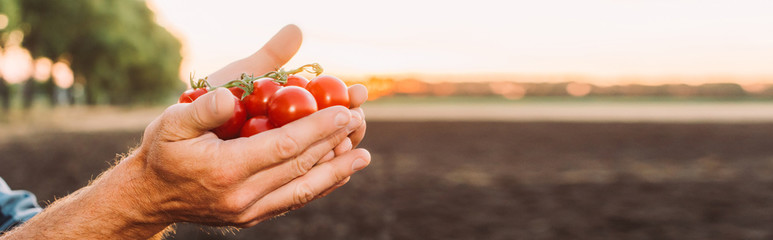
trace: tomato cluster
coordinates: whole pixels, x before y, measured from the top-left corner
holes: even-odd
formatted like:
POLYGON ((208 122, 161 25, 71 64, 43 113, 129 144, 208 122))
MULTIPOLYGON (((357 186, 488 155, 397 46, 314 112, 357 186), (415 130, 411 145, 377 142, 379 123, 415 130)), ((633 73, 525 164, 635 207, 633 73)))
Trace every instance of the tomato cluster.
MULTIPOLYGON (((217 87, 227 87, 239 101, 235 105, 234 115, 224 124, 212 130, 218 137, 225 140, 240 137, 248 137, 270 129, 276 128, 311 114, 318 110, 337 105, 350 107, 348 89, 345 83, 336 77, 327 75, 320 75, 323 69, 317 64, 309 64, 290 71, 280 70, 267 73, 259 77, 248 76, 244 74, 238 79, 217 87), (304 70, 317 74, 315 78, 309 80, 296 74, 304 70)), ((200 96, 216 88, 209 85, 205 79, 200 79, 196 83, 191 76, 191 84, 193 88, 184 92, 179 99, 179 103, 190 103, 200 96)))

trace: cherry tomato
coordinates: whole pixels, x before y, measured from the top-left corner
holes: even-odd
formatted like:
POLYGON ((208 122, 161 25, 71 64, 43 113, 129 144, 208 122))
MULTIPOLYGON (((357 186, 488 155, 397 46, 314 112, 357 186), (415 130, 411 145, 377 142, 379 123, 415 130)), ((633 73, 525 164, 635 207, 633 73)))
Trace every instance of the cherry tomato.
POLYGON ((282 87, 276 82, 271 78, 263 78, 257 80, 253 82, 253 92, 242 100, 244 103, 249 117, 253 117, 263 115, 267 115, 267 108, 268 102, 271 96, 278 90, 282 87))
POLYGON ((305 77, 298 75, 290 75, 287 77, 287 81, 284 86, 297 86, 303 88, 305 88, 309 82, 305 77))
POLYGON ((235 138, 239 136, 242 127, 246 120, 246 111, 243 103, 236 98, 233 99, 237 102, 234 106, 234 112, 231 118, 222 125, 212 130, 220 139, 226 140, 235 138))
POLYGON ((333 76, 325 75, 321 75, 311 80, 306 87, 306 88, 314 97, 316 101, 318 109, 323 109, 331 106, 338 105, 349 107, 350 103, 347 86, 343 81, 333 76))
POLYGON ((268 106, 268 115, 269 119, 276 127, 280 127, 288 123, 313 113, 317 111, 317 105, 312 95, 306 89, 295 86, 288 86, 280 89, 270 98, 268 106))
POLYGON ((257 116, 249 119, 244 124, 241 130, 240 137, 249 137, 257 134, 274 128, 270 122, 267 116, 257 116))
POLYGON ((238 87, 228 87, 229 91, 231 91, 233 95, 237 97, 239 99, 241 99, 245 91, 242 89, 238 87))
POLYGON ((200 88, 196 89, 189 89, 184 92, 180 97, 178 101, 178 103, 190 103, 202 95, 203 95, 207 93, 207 89, 203 88, 200 88))

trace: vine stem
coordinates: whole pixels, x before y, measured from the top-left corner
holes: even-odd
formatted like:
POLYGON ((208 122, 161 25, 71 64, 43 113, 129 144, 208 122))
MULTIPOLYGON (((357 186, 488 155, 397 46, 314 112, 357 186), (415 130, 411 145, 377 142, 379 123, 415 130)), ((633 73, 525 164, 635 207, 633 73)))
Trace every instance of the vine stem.
POLYGON ((232 80, 222 85, 212 87, 207 80, 209 77, 199 78, 195 83, 194 78, 195 73, 190 73, 190 84, 193 89, 201 88, 205 88, 209 91, 222 87, 225 88, 237 87, 245 91, 244 96, 241 96, 242 99, 253 92, 252 84, 256 80, 267 77, 282 85, 286 84, 289 75, 296 74, 305 71, 319 76, 324 71, 320 64, 316 63, 311 63, 288 71, 282 68, 278 69, 279 70, 269 72, 257 77, 253 75, 247 75, 246 73, 242 73, 238 79, 232 80))

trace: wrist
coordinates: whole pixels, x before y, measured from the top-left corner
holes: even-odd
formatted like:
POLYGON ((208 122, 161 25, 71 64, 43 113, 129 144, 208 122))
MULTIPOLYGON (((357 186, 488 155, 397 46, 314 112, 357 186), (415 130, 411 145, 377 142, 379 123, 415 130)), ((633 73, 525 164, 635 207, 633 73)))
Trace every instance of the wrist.
POLYGON ((152 201, 142 194, 154 194, 146 192, 148 182, 141 178, 142 169, 135 166, 139 159, 132 159, 138 156, 130 156, 112 169, 105 172, 91 184, 49 205, 45 210, 17 228, 3 235, 3 239, 148 239, 163 231, 169 224, 160 217, 154 213, 152 201))
POLYGON ((106 216, 105 221, 114 222, 112 231, 119 235, 125 235, 132 238, 147 238, 161 231, 171 224, 155 207, 153 199, 155 195, 152 188, 151 180, 144 173, 144 165, 140 155, 135 153, 124 159, 113 168, 96 179, 91 185, 84 189, 84 193, 80 195, 82 201, 94 206, 93 211, 99 211, 99 215, 106 216))

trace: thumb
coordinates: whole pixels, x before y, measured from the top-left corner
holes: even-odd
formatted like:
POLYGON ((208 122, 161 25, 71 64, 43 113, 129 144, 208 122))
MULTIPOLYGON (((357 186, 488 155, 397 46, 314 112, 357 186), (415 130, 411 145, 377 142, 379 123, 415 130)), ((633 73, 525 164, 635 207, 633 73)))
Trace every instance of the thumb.
POLYGON ((217 89, 201 96, 191 103, 187 104, 176 104, 169 108, 164 114, 164 123, 162 127, 164 130, 165 139, 169 141, 176 141, 198 137, 210 130, 215 128, 226 122, 233 114, 237 98, 228 90, 224 88, 217 88, 217 89))

